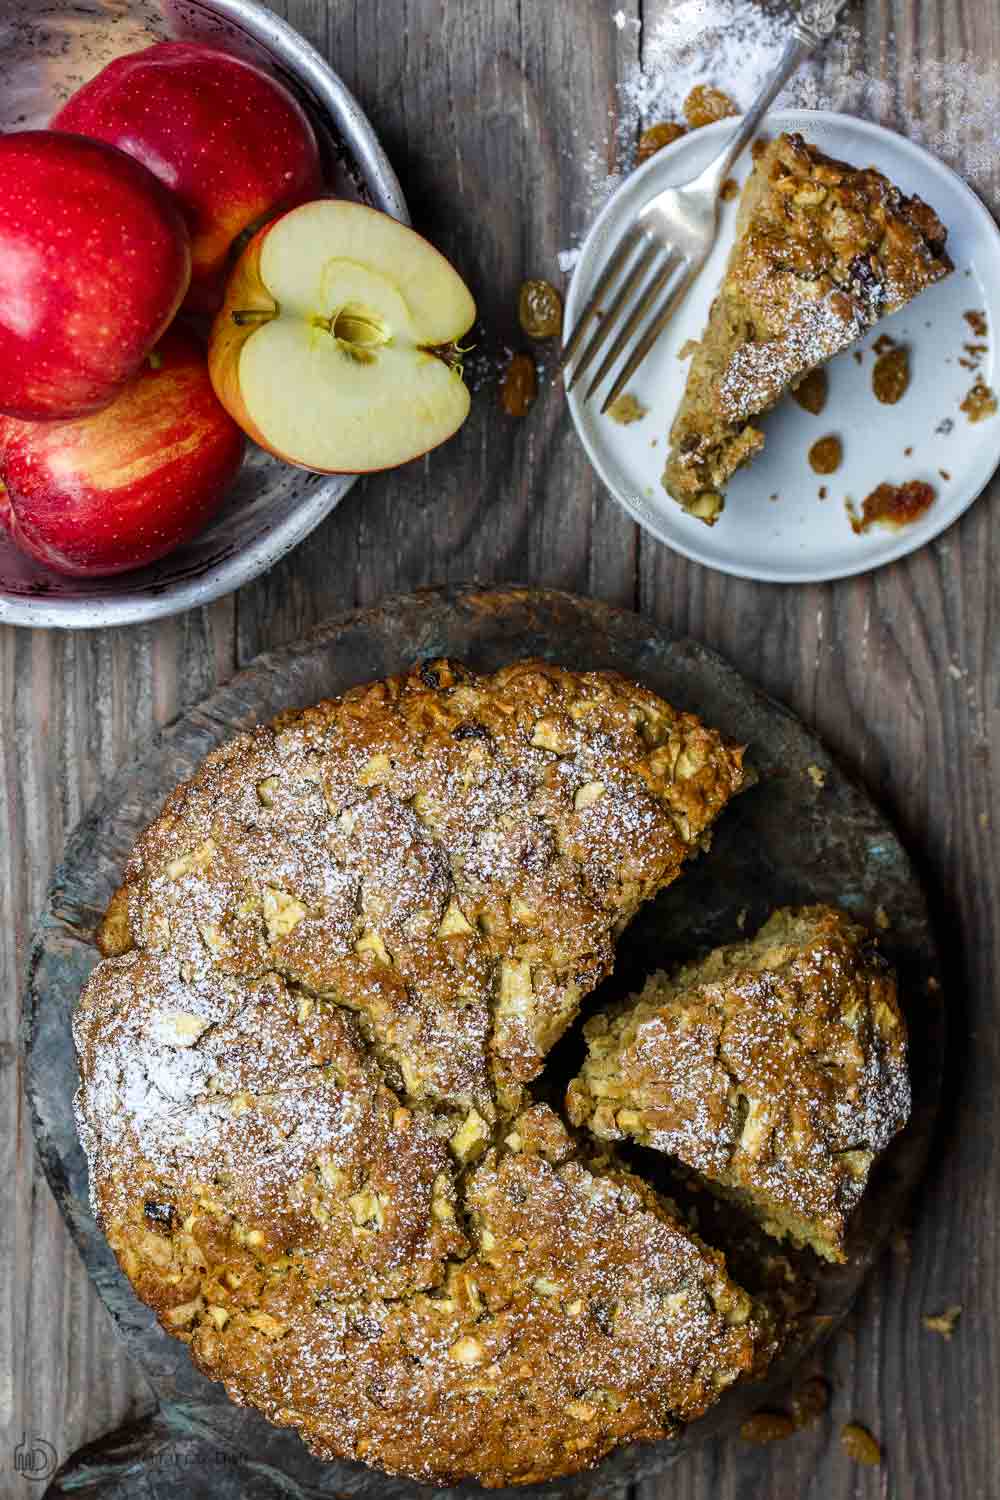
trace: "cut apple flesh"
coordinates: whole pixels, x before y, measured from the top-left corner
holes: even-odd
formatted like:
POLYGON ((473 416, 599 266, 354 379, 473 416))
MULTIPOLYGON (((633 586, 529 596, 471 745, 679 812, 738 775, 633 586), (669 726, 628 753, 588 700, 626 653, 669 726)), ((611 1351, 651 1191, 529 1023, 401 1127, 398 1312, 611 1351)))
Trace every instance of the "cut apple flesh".
POLYGON ((323 471, 357 472, 392 467, 423 453, 449 437, 463 423, 471 404, 452 351, 475 317, 475 307, 463 282, 443 257, 416 234, 383 214, 356 205, 323 200, 292 210, 267 230, 259 245, 258 292, 244 308, 237 307, 238 287, 232 284, 222 316, 252 327, 239 351, 236 375, 241 401, 252 426, 248 428, 268 448, 293 462, 323 471))

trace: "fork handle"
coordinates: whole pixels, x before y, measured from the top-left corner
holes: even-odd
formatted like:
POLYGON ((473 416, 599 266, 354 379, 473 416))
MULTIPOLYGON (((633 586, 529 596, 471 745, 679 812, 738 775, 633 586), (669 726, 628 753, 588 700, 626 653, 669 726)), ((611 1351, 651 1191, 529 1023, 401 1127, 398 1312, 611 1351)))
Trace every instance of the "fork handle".
POLYGON ((765 83, 761 91, 742 119, 738 128, 720 155, 704 175, 719 183, 725 178, 736 160, 756 133, 770 106, 792 76, 821 42, 833 34, 839 14, 848 0, 803 0, 802 7, 775 70, 765 83))

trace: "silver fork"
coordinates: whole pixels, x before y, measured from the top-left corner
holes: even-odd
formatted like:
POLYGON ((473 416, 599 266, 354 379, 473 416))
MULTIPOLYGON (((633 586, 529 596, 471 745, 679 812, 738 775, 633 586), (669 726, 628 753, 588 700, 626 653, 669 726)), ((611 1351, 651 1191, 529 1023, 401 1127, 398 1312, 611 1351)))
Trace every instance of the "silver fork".
POLYGON ((611 343, 583 398, 590 400, 633 339, 632 347, 600 410, 605 413, 645 358, 700 271, 714 243, 717 231, 719 191, 729 171, 757 130, 772 102, 802 63, 834 31, 839 14, 848 0, 805 0, 775 70, 719 155, 694 179, 658 193, 646 203, 611 255, 563 350, 561 368, 573 363, 588 328, 597 319, 597 327, 574 367, 566 388, 572 389, 611 338, 611 343), (624 275, 603 318, 596 314, 624 275), (631 308, 631 299, 643 283, 631 308))

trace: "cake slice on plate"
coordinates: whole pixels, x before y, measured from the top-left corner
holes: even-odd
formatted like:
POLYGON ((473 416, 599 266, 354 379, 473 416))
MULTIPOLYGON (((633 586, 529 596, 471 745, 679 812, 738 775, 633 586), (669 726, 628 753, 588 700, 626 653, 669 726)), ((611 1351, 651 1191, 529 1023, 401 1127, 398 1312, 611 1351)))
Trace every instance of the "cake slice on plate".
POLYGON ((932 209, 918 197, 907 197, 875 168, 858 168, 826 156, 797 134, 781 134, 762 151, 742 193, 734 246, 702 340, 694 351, 685 391, 672 428, 663 484, 670 495, 691 514, 712 525, 722 510, 726 481, 764 445, 764 435, 752 422, 802 381, 807 374, 853 343, 881 318, 897 310, 954 268, 944 248, 947 232, 932 209))

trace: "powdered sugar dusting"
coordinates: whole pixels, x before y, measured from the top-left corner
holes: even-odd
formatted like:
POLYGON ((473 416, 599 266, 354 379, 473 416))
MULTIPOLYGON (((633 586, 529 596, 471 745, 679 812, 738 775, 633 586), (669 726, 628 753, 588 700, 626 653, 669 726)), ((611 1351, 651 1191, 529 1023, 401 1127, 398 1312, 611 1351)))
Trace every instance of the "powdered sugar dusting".
POLYGON ((638 685, 609 674, 575 674, 526 662, 484 678, 448 662, 427 662, 404 679, 377 684, 235 741, 210 758, 139 841, 127 870, 128 931, 114 927, 120 955, 97 965, 82 996, 74 1028, 81 1069, 79 1116, 97 1209, 128 1274, 170 1331, 189 1341, 201 1368, 285 1426, 293 1422, 320 1456, 346 1455, 433 1480, 473 1474, 495 1484, 574 1472, 624 1440, 672 1430, 674 1415, 697 1416, 752 1360, 760 1333, 746 1295, 728 1279, 721 1256, 698 1243, 645 1188, 603 1164, 590 1171, 552 1111, 525 1109, 523 1088, 612 958, 614 934, 644 898, 671 881, 741 779, 739 752, 638 685))
POLYGON ((836 1246, 847 1217, 861 1196, 872 1159, 905 1123, 910 1107, 905 1035, 892 978, 871 950, 867 932, 830 907, 778 910, 752 941, 719 950, 672 976, 653 975, 633 1005, 587 1025, 590 1056, 568 1095, 573 1117, 607 1139, 631 1133, 638 1141, 674 1155, 715 1183, 747 1194, 761 1214, 790 1212, 817 1223, 836 1246))
MULTIPOLYGON (((585 166, 591 212, 582 232, 626 171, 634 165, 636 143, 641 130, 662 120, 683 120, 683 102, 695 85, 712 84, 727 92, 741 110, 750 104, 777 63, 788 36, 793 6, 763 8, 758 0, 675 0, 654 23, 641 30, 639 61, 624 69, 609 130, 597 126, 593 145, 586 151, 585 166), (617 158, 617 172, 608 172, 609 150, 617 158)), ((866 58, 864 39, 856 27, 841 21, 833 38, 801 69, 778 99, 775 108, 823 109, 855 115, 892 128, 937 154, 987 197, 996 192, 996 165, 1000 148, 1000 97, 994 72, 965 48, 951 48, 946 59, 921 58, 915 79, 907 60, 899 82, 889 82, 901 65, 895 35, 889 33, 875 67, 866 58)))

